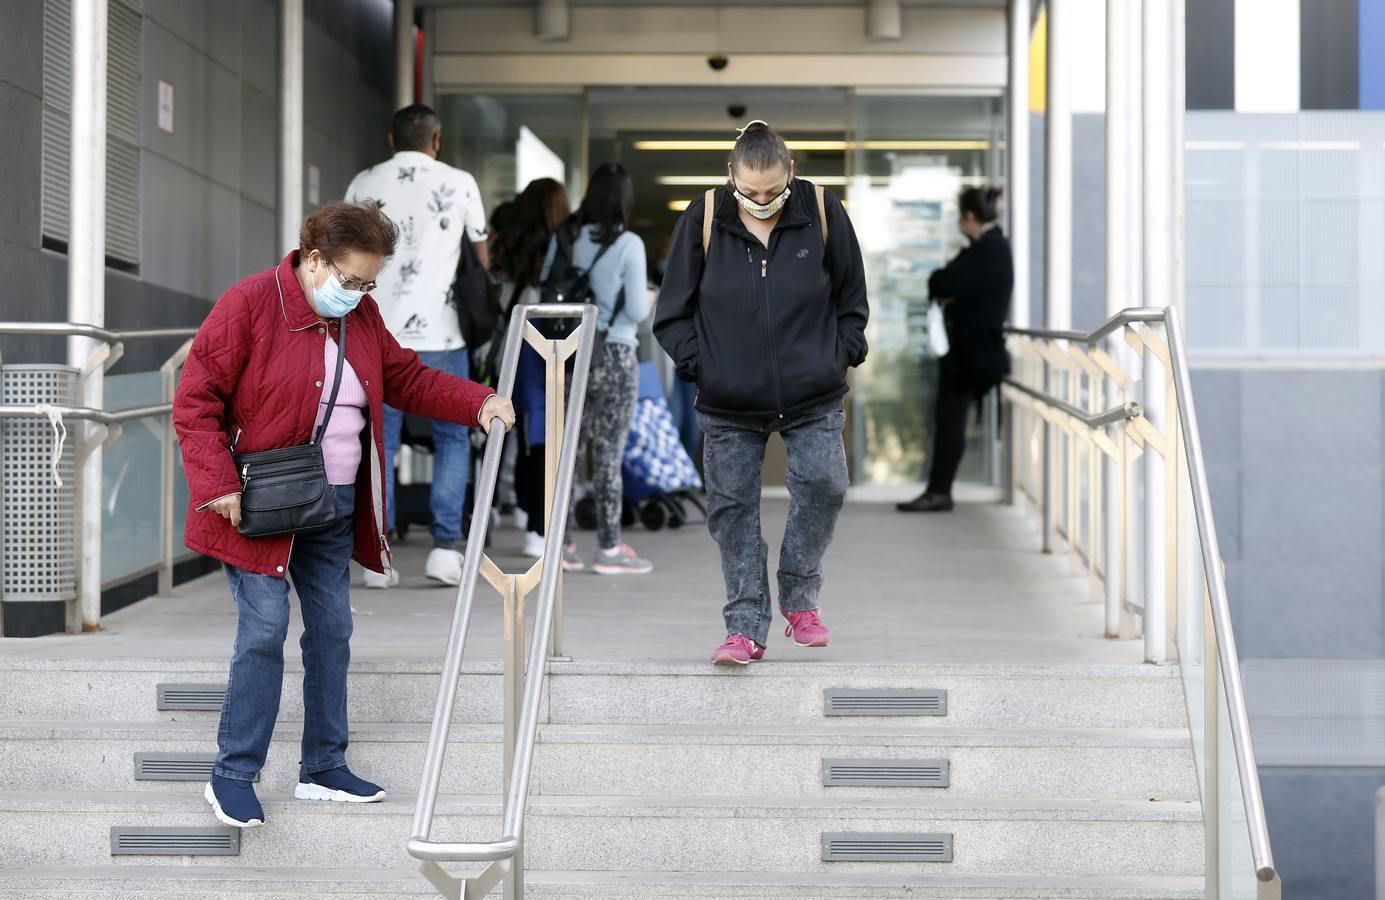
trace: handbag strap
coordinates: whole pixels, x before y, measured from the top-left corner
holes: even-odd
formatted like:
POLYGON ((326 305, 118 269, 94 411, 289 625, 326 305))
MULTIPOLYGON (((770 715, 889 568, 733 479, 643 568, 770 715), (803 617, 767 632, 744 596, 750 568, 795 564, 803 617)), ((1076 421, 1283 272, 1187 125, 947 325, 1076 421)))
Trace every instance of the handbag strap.
POLYGON ((346 319, 343 315, 339 320, 339 334, 337 358, 334 379, 326 414, 313 439, 313 443, 320 443, 330 421, 335 405, 341 384, 346 353, 346 319))

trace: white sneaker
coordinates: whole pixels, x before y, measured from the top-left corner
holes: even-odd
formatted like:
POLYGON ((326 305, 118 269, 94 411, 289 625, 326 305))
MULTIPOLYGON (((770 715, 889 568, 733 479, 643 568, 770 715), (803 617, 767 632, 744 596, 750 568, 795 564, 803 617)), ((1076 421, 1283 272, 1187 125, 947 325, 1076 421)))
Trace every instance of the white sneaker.
POLYGON ((400 576, 398 568, 390 567, 388 574, 379 573, 368 569, 364 569, 364 586, 368 589, 387 589, 397 587, 400 583, 400 576))
POLYGON ((528 530, 529 518, 527 513, 523 508, 516 507, 513 512, 513 525, 519 530, 524 531, 528 530))
POLYGON ((543 557, 545 550, 545 538, 535 532, 530 531, 526 531, 522 553, 526 556, 537 559, 543 557))
POLYGON ((458 585, 461 581, 463 561, 462 555, 459 551, 442 548, 433 548, 426 559, 425 574, 429 579, 448 585, 458 585))

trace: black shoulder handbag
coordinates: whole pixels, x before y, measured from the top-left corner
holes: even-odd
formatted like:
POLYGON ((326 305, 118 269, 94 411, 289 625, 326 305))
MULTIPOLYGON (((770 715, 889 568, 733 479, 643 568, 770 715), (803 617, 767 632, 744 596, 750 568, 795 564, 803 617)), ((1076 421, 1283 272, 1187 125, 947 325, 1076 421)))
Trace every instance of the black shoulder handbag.
POLYGON ((241 478, 241 517, 238 532, 247 537, 263 537, 301 532, 327 526, 336 518, 335 494, 326 474, 321 442, 331 417, 339 391, 346 353, 346 320, 344 316, 339 321, 339 339, 335 376, 326 414, 309 444, 237 455, 233 457, 241 478))

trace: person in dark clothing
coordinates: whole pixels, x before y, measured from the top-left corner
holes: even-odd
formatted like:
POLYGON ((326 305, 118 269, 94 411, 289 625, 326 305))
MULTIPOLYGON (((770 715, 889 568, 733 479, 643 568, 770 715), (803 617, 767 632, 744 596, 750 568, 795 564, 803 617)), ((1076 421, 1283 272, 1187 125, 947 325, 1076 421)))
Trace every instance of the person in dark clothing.
POLYGON ((821 564, 845 496, 848 476, 842 439, 847 370, 865 360, 868 309, 863 261, 854 230, 838 198, 793 175, 793 160, 781 136, 762 121, 743 128, 728 162, 729 181, 690 205, 675 228, 656 314, 655 335, 674 361, 679 378, 697 384, 695 404, 703 432, 709 530, 720 549, 727 594, 724 615, 728 636, 711 657, 717 664, 746 664, 762 657, 772 615, 767 564, 768 548, 760 528, 761 470, 769 434, 780 431, 788 451, 787 485, 792 496, 778 576, 780 610, 788 620, 787 634, 800 646, 826 646, 829 635, 818 616, 821 564))
POLYGON ((934 449, 927 490, 914 500, 896 505, 904 512, 939 512, 953 509, 952 486, 965 450, 967 414, 973 405, 1009 373, 1009 359, 1004 342, 1004 326, 1009 313, 1013 284, 1013 261, 1009 244, 996 219, 1000 189, 969 188, 959 197, 960 227, 971 243, 946 266, 934 272, 929 279, 930 298, 942 304, 950 351, 941 361, 935 420, 934 449))

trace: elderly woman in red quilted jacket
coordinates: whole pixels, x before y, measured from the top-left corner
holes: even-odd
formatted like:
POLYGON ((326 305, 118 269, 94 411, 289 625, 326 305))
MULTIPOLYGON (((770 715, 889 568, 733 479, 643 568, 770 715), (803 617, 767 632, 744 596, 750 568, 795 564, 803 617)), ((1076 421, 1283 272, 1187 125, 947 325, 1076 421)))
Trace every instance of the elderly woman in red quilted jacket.
POLYGON ((384 574, 392 567, 385 526, 382 405, 470 426, 500 418, 508 431, 515 419, 510 402, 479 385, 423 366, 415 353, 401 348, 384 324, 370 292, 399 235, 396 227, 374 203, 331 203, 309 217, 301 227, 300 246, 280 263, 233 286, 219 299, 194 340, 175 399, 174 416, 191 495, 185 537, 187 547, 224 562, 239 619, 218 735, 219 751, 204 795, 220 822, 242 828, 263 824, 265 816, 252 785, 266 758, 277 715, 283 675, 283 647, 289 624, 289 577, 298 595, 303 619, 304 719, 297 799, 366 802, 384 799, 383 789, 350 773, 344 755, 348 743, 347 676, 352 619, 349 598, 350 560, 384 574), (320 438, 328 481, 333 485, 337 518, 327 527, 291 535, 251 538, 239 534, 241 483, 232 455, 309 443, 324 418, 327 423, 320 438), (335 380, 340 327, 346 327, 345 358, 331 416, 325 416, 335 380))

